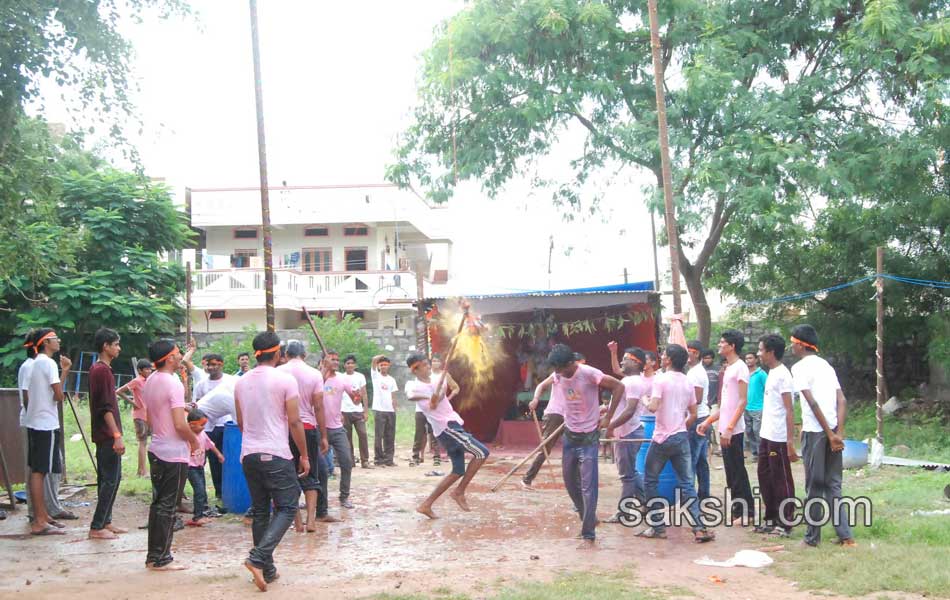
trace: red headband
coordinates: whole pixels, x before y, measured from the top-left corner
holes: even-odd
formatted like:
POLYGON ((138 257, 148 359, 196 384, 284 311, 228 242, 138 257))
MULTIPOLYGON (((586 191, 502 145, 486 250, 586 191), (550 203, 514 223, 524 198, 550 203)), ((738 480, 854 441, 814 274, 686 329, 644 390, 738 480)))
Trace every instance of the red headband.
POLYGON ((791 335, 790 339, 793 343, 797 343, 807 348, 814 350, 815 352, 819 352, 818 347, 812 344, 803 341, 791 335))
POLYGON ((638 358, 634 355, 630 353, 625 353, 624 356, 625 359, 630 359, 636 362, 641 365, 645 364, 638 358))
POLYGON ((44 341, 51 338, 56 337, 55 331, 51 331, 46 334, 37 340, 33 345, 36 351, 40 351, 39 350, 41 346, 44 341))
POLYGON ((255 350, 255 357, 259 357, 264 354, 278 352, 280 349, 280 343, 270 348, 261 350, 255 350))
POLYGON ((153 367, 157 369, 157 364, 162 363, 178 350, 180 349, 176 345, 165 355, 159 359, 153 362, 153 367))

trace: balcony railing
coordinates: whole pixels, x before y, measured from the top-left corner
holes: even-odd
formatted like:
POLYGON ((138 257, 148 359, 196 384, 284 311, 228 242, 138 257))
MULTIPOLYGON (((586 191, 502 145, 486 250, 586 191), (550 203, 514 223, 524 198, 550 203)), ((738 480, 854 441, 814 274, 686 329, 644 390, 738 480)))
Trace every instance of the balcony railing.
MULTIPOLYGON (((337 301, 341 308, 361 306, 365 308, 372 308, 389 299, 416 299, 415 275, 410 271, 356 271, 306 272, 288 269, 274 269, 275 304, 285 308, 295 308, 337 301)), ((192 304, 197 308, 250 308, 263 303, 264 279, 263 268, 235 268, 218 270, 198 270, 192 272, 192 304)))

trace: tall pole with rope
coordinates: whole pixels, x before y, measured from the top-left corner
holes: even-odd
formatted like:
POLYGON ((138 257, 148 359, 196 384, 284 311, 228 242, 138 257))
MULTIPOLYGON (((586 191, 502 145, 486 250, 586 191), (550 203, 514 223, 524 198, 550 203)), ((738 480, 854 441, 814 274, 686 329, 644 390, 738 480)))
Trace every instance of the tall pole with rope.
POLYGON ((257 1, 249 0, 250 10, 252 46, 256 107, 260 177, 261 207, 264 264, 265 307, 266 327, 268 331, 276 330, 273 288, 273 270, 272 237, 269 206, 269 196, 267 172, 265 134, 263 112, 263 103, 261 69, 260 62, 257 1))
POLYGON ((673 198, 671 167, 669 153, 668 126, 665 105, 664 80, 664 68, 662 60, 656 0, 648 0, 648 5, 651 39, 651 47, 654 71, 662 174, 662 185, 664 197, 665 217, 670 251, 673 303, 673 312, 679 315, 682 311, 682 303, 680 295, 680 275, 678 259, 679 247, 673 198))
POLYGON ((883 407, 885 402, 884 353, 884 343, 883 339, 884 333, 884 302, 883 298, 884 286, 884 279, 882 275, 884 266, 883 261, 884 254, 883 247, 878 246, 876 250, 876 349, 876 438, 879 443, 883 444, 883 407))

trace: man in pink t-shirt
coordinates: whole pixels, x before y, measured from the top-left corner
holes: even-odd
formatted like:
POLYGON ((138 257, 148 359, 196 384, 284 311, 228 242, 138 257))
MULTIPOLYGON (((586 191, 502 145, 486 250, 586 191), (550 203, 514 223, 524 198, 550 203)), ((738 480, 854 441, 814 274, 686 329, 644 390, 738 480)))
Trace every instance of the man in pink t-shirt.
POLYGON ((187 567, 174 565, 170 550, 172 541, 175 512, 179 491, 186 479, 189 459, 192 452, 198 451, 197 438, 186 422, 184 386, 175 374, 182 360, 181 352, 173 340, 163 339, 150 344, 149 356, 156 370, 147 379, 142 394, 152 435, 148 455, 153 493, 148 517, 148 550, 145 567, 155 571, 180 570, 187 567))
POLYGON ((343 424, 342 405, 344 393, 354 399, 359 395, 352 385, 349 378, 338 372, 339 366, 339 354, 334 350, 328 350, 322 364, 323 386, 323 399, 327 439, 329 445, 333 450, 340 467, 339 501, 342 508, 353 509, 355 505, 349 500, 352 471, 354 465, 352 449, 343 424))
POLYGON ((275 332, 257 333, 252 343, 258 366, 243 375, 236 384, 234 392, 237 423, 242 432, 241 461, 251 500, 253 546, 244 564, 253 576, 255 585, 264 592, 268 584, 278 577, 273 558, 274 551, 295 518, 300 491, 298 477, 310 472, 309 457, 299 410, 299 392, 297 382, 292 376, 275 368, 280 358, 281 341, 275 332), (289 442, 291 438, 300 450, 299 467, 295 469, 289 442))
MULTIPOLYGON (((299 396, 299 411, 305 434, 307 449, 306 454, 311 457, 309 472, 299 479, 305 497, 306 505, 305 519, 307 532, 316 532, 316 520, 327 522, 335 522, 339 520, 329 516, 325 481, 328 475, 325 463, 320 456, 328 451, 323 400, 323 378, 321 372, 304 362, 307 355, 305 343, 298 340, 289 340, 286 346, 287 362, 276 369, 289 374, 297 381, 299 396)), ((295 443, 291 442, 291 451, 298 467, 301 454, 295 443)))
POLYGON ((715 538, 701 522, 697 496, 693 482, 693 471, 688 434, 687 430, 696 419, 696 392, 685 373, 688 356, 686 348, 677 344, 669 344, 661 356, 661 365, 665 372, 655 377, 647 409, 655 414, 655 425, 650 446, 645 461, 645 484, 648 510, 646 518, 649 527, 637 536, 665 539, 666 518, 669 504, 665 498, 660 497, 658 490, 659 476, 667 462, 671 462, 676 476, 680 502, 684 505, 692 520, 691 525, 695 542, 706 542, 715 538))
POLYGON ((432 378, 431 364, 425 356, 419 353, 413 353, 407 359, 407 366, 416 378, 405 383, 405 392, 408 401, 417 403, 439 442, 445 450, 452 464, 452 471, 442 479, 433 491, 415 510, 431 519, 437 518, 432 509, 433 503, 457 481, 458 485, 451 496, 463 511, 470 511, 465 495, 468 485, 489 455, 489 450, 463 427, 464 421, 453 408, 451 401, 457 390, 447 395, 445 382, 432 378), (466 468, 465 462, 465 452, 474 456, 466 468))
POLYGON ((593 367, 578 363, 571 348, 563 344, 556 344, 548 355, 548 362, 555 371, 552 394, 560 394, 564 401, 564 413, 565 429, 562 459, 562 474, 564 482, 575 509, 582 521, 581 537, 586 545, 594 542, 597 519, 596 511, 598 498, 598 453, 600 429, 607 427, 626 392, 621 382, 593 367), (609 390, 613 395, 605 417, 600 418, 600 389, 609 390))
POLYGON ((740 357, 745 338, 741 332, 731 329, 723 332, 718 345, 720 354, 726 367, 721 382, 721 391, 719 404, 716 408, 696 430, 702 436, 710 426, 718 421, 721 447, 727 486, 731 490, 732 500, 730 511, 733 522, 739 521, 746 526, 754 508, 751 486, 744 462, 744 417, 749 379, 749 368, 740 357))
MULTIPOLYGON (((625 376, 620 380, 625 389, 625 395, 617 411, 617 416, 608 424, 607 437, 622 439, 642 439, 644 435, 644 428, 639 418, 644 410, 646 399, 649 395, 649 390, 645 390, 641 372, 646 359, 645 351, 638 347, 626 348, 620 367, 625 376)), ((622 483, 621 501, 628 498, 637 498, 642 504, 645 500, 642 474, 636 470, 636 459, 642 442, 623 442, 615 444, 614 454, 619 476, 622 483)), ((618 511, 607 520, 608 523, 621 523, 622 514, 618 511)), ((608 342, 608 348, 613 358, 616 354, 617 342, 608 342)))

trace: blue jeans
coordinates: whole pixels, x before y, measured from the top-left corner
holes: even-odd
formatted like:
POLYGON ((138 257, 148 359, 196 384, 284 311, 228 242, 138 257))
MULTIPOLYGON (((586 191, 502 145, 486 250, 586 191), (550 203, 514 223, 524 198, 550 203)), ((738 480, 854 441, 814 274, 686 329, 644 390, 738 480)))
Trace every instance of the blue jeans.
POLYGON ((196 520, 204 516, 208 509, 208 500, 206 486, 205 470, 204 467, 193 467, 189 466, 188 473, 188 480, 191 485, 193 493, 193 518, 196 520))
POLYGON ((254 547, 250 551, 248 559, 251 564, 263 570, 265 578, 272 578, 276 573, 273 557, 274 551, 293 521, 298 509, 300 489, 293 461, 268 454, 254 453, 244 457, 242 465, 252 501, 252 535, 254 547), (270 509, 272 503, 274 507, 273 516, 270 509))
POLYGON ((703 437, 696 433, 696 428, 701 421, 698 417, 696 421, 688 430, 689 438, 689 443, 693 469, 697 482, 698 491, 698 496, 700 500, 710 497, 710 474, 708 460, 708 455, 709 437, 711 434, 711 428, 707 430, 707 434, 703 437))
MULTIPOLYGON (((643 502, 644 498, 644 487, 643 476, 636 469, 636 459, 642 443, 617 443, 615 447, 615 459, 622 486, 621 499, 634 497, 643 502)), ((644 434, 644 428, 641 424, 637 429, 623 437, 623 439, 642 439, 644 434)))
POLYGON ((592 434, 578 434, 567 430, 564 438, 562 464, 562 476, 569 495, 582 521, 581 536, 585 539, 594 540, 597 520, 596 513, 598 498, 598 445, 599 430, 595 430, 592 434))
MULTIPOLYGON (((666 503, 655 501, 662 500, 658 493, 659 476, 667 462, 671 462, 677 478, 677 485, 681 492, 680 499, 685 503, 692 499, 688 509, 696 524, 691 528, 695 531, 705 529, 700 522, 700 513, 696 494, 693 484, 693 474, 689 443, 686 432, 680 432, 670 436, 662 443, 651 442, 645 461, 645 483, 648 508, 661 508, 666 503)), ((663 531, 665 527, 662 514, 650 512, 647 516, 648 524, 658 531, 663 531)))

